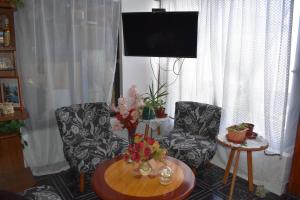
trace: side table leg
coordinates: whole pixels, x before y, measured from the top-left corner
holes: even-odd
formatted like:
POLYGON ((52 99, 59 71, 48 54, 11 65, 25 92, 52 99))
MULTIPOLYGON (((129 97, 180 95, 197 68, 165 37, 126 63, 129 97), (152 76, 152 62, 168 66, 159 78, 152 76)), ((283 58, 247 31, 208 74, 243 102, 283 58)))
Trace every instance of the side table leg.
POLYGON ((158 126, 157 129, 157 134, 160 135, 160 126, 158 126))
POLYGON ((228 161, 226 167, 224 176, 223 181, 224 185, 225 184, 227 183, 227 179, 229 175, 230 170, 232 163, 233 157, 234 159, 235 152, 236 150, 235 149, 231 149, 228 161))
POLYGON ((148 136, 149 129, 149 125, 147 124, 146 123, 145 130, 145 134, 143 135, 148 136))
POLYGON ((253 180, 253 175, 252 160, 252 153, 251 151, 247 151, 247 157, 248 173, 248 185, 249 183, 248 188, 250 192, 253 192, 254 191, 253 180))
POLYGON ((230 189, 229 200, 232 200, 233 192, 234 192, 234 188, 236 177, 236 176, 238 169, 239 158, 240 154, 240 150, 237 150, 237 152, 235 160, 234 168, 233 172, 233 176, 231 185, 230 189))

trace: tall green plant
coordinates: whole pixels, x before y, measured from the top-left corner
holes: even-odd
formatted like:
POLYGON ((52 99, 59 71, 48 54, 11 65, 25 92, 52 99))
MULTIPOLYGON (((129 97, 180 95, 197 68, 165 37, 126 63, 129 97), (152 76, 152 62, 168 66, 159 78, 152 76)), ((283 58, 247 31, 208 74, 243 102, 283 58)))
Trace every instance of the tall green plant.
POLYGON ((145 105, 153 109, 154 110, 161 107, 165 105, 166 103, 163 98, 168 95, 168 93, 166 89, 166 83, 162 84, 163 85, 158 86, 157 90, 155 90, 153 82, 149 86, 149 92, 145 94, 147 95, 144 100, 145 100, 145 105))
POLYGON ((17 8, 24 6, 24 0, 8 0, 8 2, 17 8))

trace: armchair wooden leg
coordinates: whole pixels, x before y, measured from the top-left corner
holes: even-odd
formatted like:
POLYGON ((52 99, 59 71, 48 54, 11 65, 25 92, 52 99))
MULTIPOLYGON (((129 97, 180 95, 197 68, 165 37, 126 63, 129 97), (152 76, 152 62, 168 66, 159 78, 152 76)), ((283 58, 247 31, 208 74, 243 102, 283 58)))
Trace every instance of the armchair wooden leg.
POLYGON ((80 171, 79 184, 79 190, 81 193, 84 192, 85 182, 85 176, 84 172, 80 171))
POLYGON ((197 169, 193 167, 192 170, 195 176, 197 175, 197 169))
POLYGON ((148 124, 146 124, 145 129, 145 131, 144 136, 148 136, 149 128, 150 128, 148 124))

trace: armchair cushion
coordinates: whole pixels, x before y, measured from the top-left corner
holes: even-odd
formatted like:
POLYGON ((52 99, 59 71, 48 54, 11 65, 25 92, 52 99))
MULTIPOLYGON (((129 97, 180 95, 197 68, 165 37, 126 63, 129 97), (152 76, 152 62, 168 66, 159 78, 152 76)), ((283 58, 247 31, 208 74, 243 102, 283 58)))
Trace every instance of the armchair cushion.
POLYGON ((215 153, 216 149, 216 142, 213 142, 190 134, 189 132, 185 133, 181 130, 177 130, 175 129, 170 132, 169 136, 162 137, 159 141, 162 147, 168 149, 168 155, 169 155, 183 161, 189 165, 190 167, 197 168, 208 161, 211 160, 215 153))

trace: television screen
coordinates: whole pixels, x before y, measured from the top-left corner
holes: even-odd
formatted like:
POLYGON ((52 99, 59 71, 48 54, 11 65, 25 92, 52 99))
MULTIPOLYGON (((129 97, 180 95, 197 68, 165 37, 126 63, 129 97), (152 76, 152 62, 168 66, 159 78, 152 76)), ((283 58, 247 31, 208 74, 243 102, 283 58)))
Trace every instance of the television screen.
POLYGON ((197 56, 197 40, 198 12, 141 12, 139 13, 122 13, 124 46, 125 56, 134 56, 157 57, 172 57, 193 58, 197 56))

